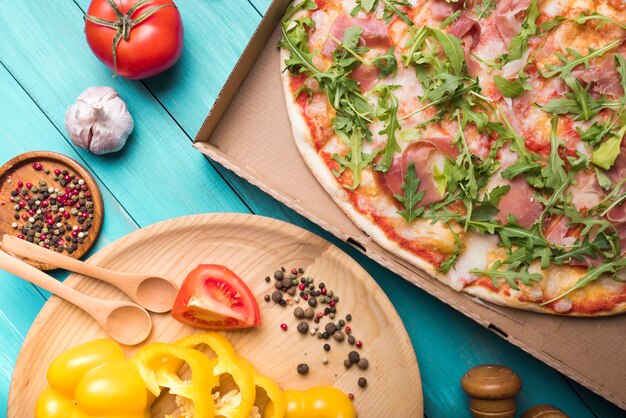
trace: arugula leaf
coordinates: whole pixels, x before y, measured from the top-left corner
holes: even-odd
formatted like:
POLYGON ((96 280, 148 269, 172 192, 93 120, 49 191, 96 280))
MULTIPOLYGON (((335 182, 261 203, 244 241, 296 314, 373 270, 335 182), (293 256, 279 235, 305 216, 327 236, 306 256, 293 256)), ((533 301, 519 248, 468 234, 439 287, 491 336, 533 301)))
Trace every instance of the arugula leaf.
POLYGON ((597 267, 593 267, 589 268, 585 275, 579 278, 572 287, 558 296, 540 304, 542 305, 546 305, 551 303, 568 295, 574 291, 582 288, 606 274, 614 275, 617 271, 626 266, 626 258, 620 258, 604 262, 597 267))
POLYGON ((484 275, 490 277, 494 286, 498 289, 499 285, 498 279, 505 279, 510 287, 515 290, 520 290, 515 280, 521 280, 524 284, 529 285, 533 282, 538 282, 544 277, 539 273, 529 273, 527 269, 523 269, 519 271, 515 271, 499 270, 502 264, 501 260, 497 260, 490 269, 471 269, 469 273, 480 275, 484 275))
POLYGON ((614 108, 623 104, 614 102, 602 97, 596 100, 589 91, 589 85, 585 89, 574 77, 566 77, 565 82, 573 91, 565 94, 565 98, 553 99, 544 106, 540 106, 544 111, 558 115, 569 114, 574 114, 579 116, 575 120, 589 120, 596 115, 602 110, 606 108, 614 108))
POLYGON ((394 47, 390 47, 386 53, 382 55, 376 57, 372 59, 371 63, 380 69, 380 73, 378 74, 378 78, 384 79, 391 75, 395 76, 397 73, 398 67, 396 58, 394 54, 394 47))
POLYGON ((600 143, 606 134, 610 132, 612 128, 612 124, 608 122, 603 124, 596 121, 590 126, 585 130, 578 126, 576 129, 582 141, 588 142, 590 145, 594 146, 600 143))
POLYGON ((449 16, 445 18, 443 22, 439 25, 439 29, 443 29, 447 27, 451 24, 455 22, 457 18, 461 15, 462 11, 461 10, 457 10, 449 16))
POLYGON ((439 270, 442 273, 448 273, 451 268, 455 265, 463 249, 463 242, 459 238, 458 234, 451 228, 453 227, 448 227, 454 238, 455 244, 452 252, 450 256, 445 260, 441 264, 439 270))
POLYGON ((595 165, 607 170, 611 168, 615 162, 616 158, 621 154, 621 145, 623 138, 626 133, 626 126, 624 126, 618 133, 610 138, 593 151, 592 156, 592 161, 595 165))
POLYGON ((609 190, 612 186, 613 185, 611 180, 610 179, 604 172, 600 170, 596 167, 594 167, 594 171, 599 185, 605 190, 609 190))
POLYGON ((482 0, 478 6, 473 10, 477 21, 481 19, 489 17, 493 11, 496 7, 495 0, 482 0))
POLYGON ((317 3, 313 0, 303 0, 301 1, 295 1, 290 4, 284 14, 282 21, 286 22, 292 18, 294 14, 301 10, 317 10, 317 3))
POLYGON ((551 123, 552 127, 550 139, 551 148, 550 151, 547 165, 541 170, 545 180, 545 185, 555 191, 562 187, 567 180, 568 177, 565 171, 565 164, 559 152, 560 147, 565 148, 565 144, 561 138, 557 136, 558 119, 555 115, 551 123))
POLYGON ((397 97, 391 91, 399 86, 391 86, 383 84, 378 84, 371 92, 379 96, 378 107, 376 115, 380 121, 385 120, 385 128, 378 133, 386 135, 387 139, 382 158, 381 163, 374 167, 377 171, 387 172, 393 161, 394 154, 402 150, 398 144, 395 137, 396 133, 401 127, 397 118, 398 106, 398 101, 397 97))
POLYGON ((556 55, 563 64, 559 66, 553 65, 548 65, 547 67, 549 71, 539 73, 545 78, 548 78, 557 75, 564 79, 568 78, 577 66, 582 65, 588 68, 589 62, 592 58, 601 56, 620 45, 623 41, 617 40, 597 49, 589 48, 589 52, 587 55, 583 55, 573 49, 567 48, 568 53, 574 56, 573 60, 569 60, 561 54, 557 53, 556 55))
POLYGON ((443 48, 444 53, 448 59, 454 74, 460 75, 463 74, 463 68, 465 64, 465 60, 464 51, 462 45, 462 40, 453 35, 434 28, 429 28, 431 33, 437 40, 443 48))
POLYGON ((524 79, 520 78, 513 80, 509 80, 503 77, 496 75, 494 78, 494 83, 503 96, 509 98, 514 98, 518 97, 526 91, 532 90, 532 88, 528 82, 524 79))
POLYGON ((526 18, 524 20, 520 32, 512 39, 507 57, 507 62, 513 61, 522 58, 528 48, 530 37, 539 33, 539 28, 536 22, 537 19, 541 14, 538 7, 537 0, 532 0, 527 10, 526 18))
MULTIPOLYGON (((384 4, 383 11, 383 19, 389 24, 394 14, 396 15, 408 25, 413 27, 413 22, 409 19, 407 15, 398 8, 400 6, 412 6, 407 0, 381 0, 384 4)), ((356 16, 359 11, 362 10, 368 13, 375 11, 379 3, 379 0, 356 0, 356 6, 351 11, 351 16, 356 16)))
POLYGON ((611 23, 616 25, 621 28, 626 30, 626 25, 614 19, 596 12, 583 12, 578 17, 572 18, 564 18, 579 24, 583 24, 590 20, 597 20, 601 22, 596 27, 597 30, 607 23, 611 23))
POLYGON ((338 131, 337 133, 345 144, 349 146, 351 150, 345 157, 342 157, 337 154, 333 154, 332 158, 340 164, 340 172, 333 172, 334 176, 339 176, 346 168, 350 169, 352 176, 352 185, 345 185, 343 186, 350 190, 354 190, 360 185, 361 179, 361 171, 372 162, 376 155, 376 153, 368 154, 362 152, 363 134, 357 129, 352 132, 349 138, 344 132, 338 131))
POLYGON ((404 196, 398 194, 394 194, 394 197, 404 206, 404 210, 398 212, 405 220, 407 223, 411 223, 421 215, 424 211, 424 207, 416 208, 417 204, 422 200, 426 192, 422 191, 418 192, 418 188, 420 183, 420 179, 417 176, 414 163, 410 162, 404 177, 404 182, 402 186, 404 196))

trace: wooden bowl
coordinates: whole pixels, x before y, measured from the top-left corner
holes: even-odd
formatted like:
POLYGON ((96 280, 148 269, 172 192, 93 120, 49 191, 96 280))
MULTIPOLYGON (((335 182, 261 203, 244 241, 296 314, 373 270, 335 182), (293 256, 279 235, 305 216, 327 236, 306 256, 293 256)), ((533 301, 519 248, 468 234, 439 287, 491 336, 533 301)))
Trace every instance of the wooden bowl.
MULTIPOLYGON (((92 197, 93 205, 93 213, 92 226, 83 243, 79 244, 76 250, 70 255, 66 250, 63 253, 77 259, 86 254, 95 242, 101 230, 104 212, 102 197, 97 183, 88 171, 76 161, 64 155, 52 152, 40 151, 34 151, 19 155, 6 163, 0 168, 0 236, 7 234, 14 236, 20 235, 20 230, 12 227, 13 223, 25 223, 23 219, 16 220, 13 216, 16 212, 14 208, 15 203, 11 202, 11 192, 16 190, 18 181, 29 182, 39 188, 39 181, 45 181, 49 187, 64 189, 59 183, 52 178, 55 169, 66 170, 84 181, 92 197), (42 164, 43 169, 37 170, 32 166, 36 163, 42 164), (50 170, 48 174, 43 170, 50 170)), ((42 270, 52 270, 56 267, 25 259, 30 264, 42 270)), ((67 221, 72 225, 78 225, 77 217, 73 216, 67 221)), ((20 215, 26 212, 21 210, 20 215)), ((64 231, 63 236, 68 232, 64 231)))

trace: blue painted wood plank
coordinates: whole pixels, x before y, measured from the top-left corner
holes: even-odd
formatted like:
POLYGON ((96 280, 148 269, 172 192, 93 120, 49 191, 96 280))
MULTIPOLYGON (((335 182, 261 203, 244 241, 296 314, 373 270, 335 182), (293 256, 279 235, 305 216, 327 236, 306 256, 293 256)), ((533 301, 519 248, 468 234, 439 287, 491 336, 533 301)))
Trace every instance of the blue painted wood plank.
MULTIPOLYGON (((0 66, 0 141, 0 164, 23 152, 34 150, 45 150, 63 153, 85 164, 69 145, 21 87, 3 66, 0 66)), ((30 326, 45 301, 46 292, 41 293, 32 285, 4 272, 0 272, 0 409, 5 412, 9 386, 15 361, 30 326)), ((104 227, 95 249, 102 247, 133 230, 136 226, 108 191, 102 189, 106 211, 104 227)))
MULTIPOLYGON (((84 88, 93 85, 108 85, 114 87, 126 101, 135 120, 135 130, 124 150, 114 155, 99 157, 82 150, 77 151, 96 173, 107 173, 101 178, 104 184, 139 225, 146 225, 163 219, 195 213, 224 211, 247 212, 246 207, 203 157, 193 149, 186 135, 142 83, 119 78, 113 79, 109 70, 94 58, 84 39, 83 28, 83 14, 77 5, 70 0, 44 2, 34 7, 26 1, 7 4, 0 16, 0 26, 12 42, 0 42, 0 56, 3 63, 36 102, 57 128, 65 134, 64 114, 67 107, 84 88), (29 22, 47 22, 41 25, 30 25, 29 22)), ((228 49, 229 39, 216 37, 214 41, 228 49)), ((205 107, 194 102, 193 106, 205 107)), ((250 9, 249 3, 243 3, 250 9)))
POLYGON ((267 9, 272 2, 272 0, 249 0, 251 4, 253 4, 256 9, 259 13, 264 14, 267 9))

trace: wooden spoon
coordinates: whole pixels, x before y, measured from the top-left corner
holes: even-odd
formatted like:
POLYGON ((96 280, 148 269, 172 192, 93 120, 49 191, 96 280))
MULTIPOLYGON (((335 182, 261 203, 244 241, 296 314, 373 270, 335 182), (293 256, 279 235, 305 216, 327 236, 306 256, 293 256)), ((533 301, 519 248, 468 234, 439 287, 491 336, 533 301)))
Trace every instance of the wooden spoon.
POLYGON ((146 310, 139 306, 129 302, 98 299, 79 292, 25 262, 10 255, 0 250, 0 268, 34 284, 64 299, 80 308, 93 317, 109 336, 121 344, 130 345, 135 345, 145 340, 151 332, 152 324, 150 316, 146 310))
POLYGON ((15 237, 4 235, 2 241, 2 249, 14 255, 65 269, 98 279, 114 286, 121 290, 135 302, 151 312, 162 313, 170 311, 178 292, 178 287, 174 282, 168 279, 156 276, 139 274, 125 274, 112 271, 93 265, 75 259, 44 248, 15 237))

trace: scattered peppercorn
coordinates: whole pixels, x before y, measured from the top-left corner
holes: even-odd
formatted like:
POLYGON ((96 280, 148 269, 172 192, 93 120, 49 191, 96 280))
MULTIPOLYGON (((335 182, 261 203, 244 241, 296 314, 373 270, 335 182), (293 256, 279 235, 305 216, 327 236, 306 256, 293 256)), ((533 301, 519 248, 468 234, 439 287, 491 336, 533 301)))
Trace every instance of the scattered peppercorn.
POLYGON ((313 297, 308 300, 308 304, 312 307, 316 307, 317 305, 317 299, 313 297))
POLYGON ((344 365, 346 369, 348 369, 352 367, 352 363, 349 359, 345 359, 344 361, 344 365))
POLYGON ((355 346, 360 349, 361 347, 362 349, 362 341, 358 340, 355 342, 355 346))
POLYGON ((348 338, 348 342, 350 345, 354 345, 356 340, 354 339, 356 338, 351 335, 349 335, 348 338))
POLYGON ((329 344, 325 344, 324 343, 323 348, 325 351, 329 351, 330 349, 331 348, 329 344))
POLYGON ((357 364, 358 368, 362 370, 366 370, 369 366, 369 362, 366 357, 361 357, 358 362, 357 364))
POLYGON ((300 307, 298 307, 294 309, 293 313, 296 318, 301 319, 305 317, 304 310, 300 307))
POLYGON ((345 337, 344 333, 341 331, 336 331, 333 335, 334 339, 339 342, 343 342, 345 337))
POLYGON ((271 299, 270 295, 268 294, 267 293, 264 297, 264 300, 267 302, 269 302, 271 299))
POLYGON ((308 374, 309 370, 309 366, 305 363, 301 363, 297 365, 297 370, 298 374, 303 375, 304 375, 308 374))
POLYGON ((348 321, 348 322, 352 320, 352 316, 351 314, 347 314, 346 317, 346 321, 348 321))
POLYGON ((350 393, 349 392, 348 397, 350 400, 354 400, 354 394, 350 393))
POLYGON ((358 380, 358 386, 362 388, 365 388, 367 386, 367 382, 366 378, 362 377, 361 376, 358 380))
POLYGON ((304 317, 308 319, 312 319, 315 315, 315 313, 313 309, 311 308, 306 308, 304 311, 304 317))
POLYGON ((281 270, 276 270, 273 275, 276 280, 281 281, 283 280, 284 276, 284 272, 281 270))
POLYGON ((325 326, 325 331, 329 334, 334 334, 336 330, 336 325, 332 322, 328 322, 325 326))
POLYGON ((279 290, 272 292, 271 298, 275 303, 279 303, 282 299, 282 294, 279 290))
POLYGON ((330 335, 328 332, 324 332, 323 331, 322 336, 324 339, 328 339, 330 335))
POLYGON ((328 358, 326 357, 325 356, 322 360, 322 362, 324 365, 328 364, 328 358))
POLYGON ((280 326, 281 329, 285 331, 289 328, 288 327, 286 323, 282 323, 280 326))
POLYGON ((302 321, 297 325, 297 331, 302 334, 306 334, 308 332, 309 328, 308 322, 302 321))
POLYGON ((265 279, 265 281, 269 283, 271 280, 272 279, 268 276, 266 276, 265 279))
POLYGON ((288 302, 283 299, 282 298, 279 302, 279 303, 281 306, 285 306, 287 303, 288 302))
POLYGON ((359 362, 360 358, 360 357, 359 353, 355 351, 351 351, 348 355, 348 359, 349 359, 351 363, 355 364, 359 362))

